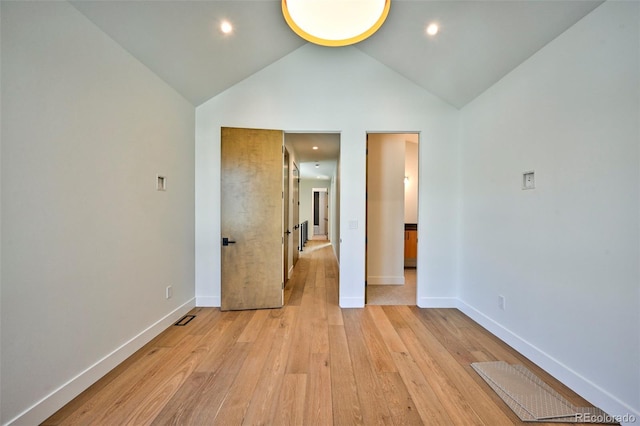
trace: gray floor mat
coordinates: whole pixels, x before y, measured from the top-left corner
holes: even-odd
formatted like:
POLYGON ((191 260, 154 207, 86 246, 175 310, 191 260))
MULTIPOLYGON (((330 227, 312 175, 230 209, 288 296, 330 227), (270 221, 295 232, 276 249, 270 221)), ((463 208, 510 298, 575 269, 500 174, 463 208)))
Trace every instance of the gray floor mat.
POLYGON ((510 365, 502 360, 493 362, 487 362, 471 363, 472 367, 506 403, 522 421, 531 422, 552 422, 575 423, 582 422, 586 418, 595 418, 608 419, 608 415, 600 409, 593 407, 576 407, 522 365, 510 365))

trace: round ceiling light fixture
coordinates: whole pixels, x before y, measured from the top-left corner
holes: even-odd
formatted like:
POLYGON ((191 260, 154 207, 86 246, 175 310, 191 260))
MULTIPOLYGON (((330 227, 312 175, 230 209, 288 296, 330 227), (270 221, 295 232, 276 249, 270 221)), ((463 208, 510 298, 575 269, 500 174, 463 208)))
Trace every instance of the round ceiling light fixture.
POLYGON ((334 47, 351 45, 366 39, 376 32, 382 25, 386 19, 390 6, 390 0, 282 0, 282 9, 285 20, 294 32, 307 41, 320 45, 334 47))
POLYGON ((224 34, 228 34, 232 32, 233 28, 230 22, 225 20, 220 25, 220 29, 224 34))

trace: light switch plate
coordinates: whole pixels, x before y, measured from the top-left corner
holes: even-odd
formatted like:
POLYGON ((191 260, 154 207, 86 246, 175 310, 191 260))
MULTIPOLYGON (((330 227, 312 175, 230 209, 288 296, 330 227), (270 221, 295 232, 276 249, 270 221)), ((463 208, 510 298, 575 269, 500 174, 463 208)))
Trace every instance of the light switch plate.
POLYGON ((167 180, 165 176, 157 175, 156 176, 156 190, 161 191, 166 191, 166 182, 167 180))
POLYGON ((533 171, 528 171, 523 173, 522 184, 522 189, 534 189, 535 187, 535 172, 533 171))

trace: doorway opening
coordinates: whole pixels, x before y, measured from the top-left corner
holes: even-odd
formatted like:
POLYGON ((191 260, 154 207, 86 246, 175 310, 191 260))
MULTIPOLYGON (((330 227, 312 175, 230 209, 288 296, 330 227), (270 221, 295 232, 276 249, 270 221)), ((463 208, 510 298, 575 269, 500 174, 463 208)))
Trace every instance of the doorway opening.
POLYGON ((366 266, 365 299, 367 304, 378 305, 416 305, 417 270, 418 184, 419 133, 369 133, 367 137, 366 220, 366 266))
POLYGON ((318 240, 329 240, 329 199, 328 188, 313 188, 312 191, 313 197, 312 201, 313 221, 313 239, 318 240))
MULTIPOLYGON (((285 287, 292 275, 305 241, 312 237, 314 218, 317 225, 317 233, 324 236, 329 254, 339 258, 339 220, 340 168, 339 163, 340 133, 286 133, 281 130, 221 127, 221 247, 221 310, 244 310, 282 307, 285 297, 285 287), (325 188, 318 196, 318 215, 312 215, 312 194, 314 188, 325 188)), ((334 285, 336 296, 337 301, 339 286, 334 285)), ((332 273, 332 278, 339 276, 332 273)))
POLYGON ((340 205, 340 133, 300 132, 285 132, 284 138, 285 148, 289 155, 289 194, 286 201, 289 206, 288 219, 291 233, 286 236, 290 241, 287 250, 289 263, 288 278, 293 279, 296 273, 295 267, 299 257, 311 249, 310 240, 322 240, 330 245, 333 253, 339 259, 340 205))

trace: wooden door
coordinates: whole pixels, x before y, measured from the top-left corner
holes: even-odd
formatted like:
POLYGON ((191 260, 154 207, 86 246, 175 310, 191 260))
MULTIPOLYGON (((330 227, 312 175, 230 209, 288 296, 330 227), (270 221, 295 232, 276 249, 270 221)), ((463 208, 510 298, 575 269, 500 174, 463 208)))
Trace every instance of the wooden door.
POLYGON ((230 128, 221 128, 221 231, 222 235, 221 260, 221 310, 276 308, 283 305, 283 145, 283 131, 230 128))
POLYGON ((366 138, 365 153, 366 158, 365 171, 365 277, 364 286, 365 290, 364 303, 367 304, 368 276, 368 240, 369 210, 369 201, 368 197, 369 187, 368 180, 369 182, 369 158, 368 154, 369 138, 368 140, 369 135, 367 134, 366 138))
POLYGON ((299 257, 299 251, 301 250, 300 243, 301 245, 300 236, 299 209, 299 181, 300 183, 299 175, 299 171, 297 165, 293 162, 293 193, 292 197, 293 219, 294 230, 293 237, 293 266, 295 267, 299 257))
POLYGON ((318 217, 318 222, 317 235, 328 236, 328 193, 323 190, 318 191, 318 198, 313 200, 318 204, 314 207, 317 209, 318 217))
POLYGON ((289 209, 289 186, 290 182, 289 175, 290 171, 289 164, 289 152, 285 147, 284 152, 283 175, 283 204, 284 208, 283 217, 283 227, 284 231, 283 240, 284 245, 283 254, 283 284, 285 287, 288 279, 289 263, 289 249, 290 245, 289 242, 291 231, 290 232, 289 209))

